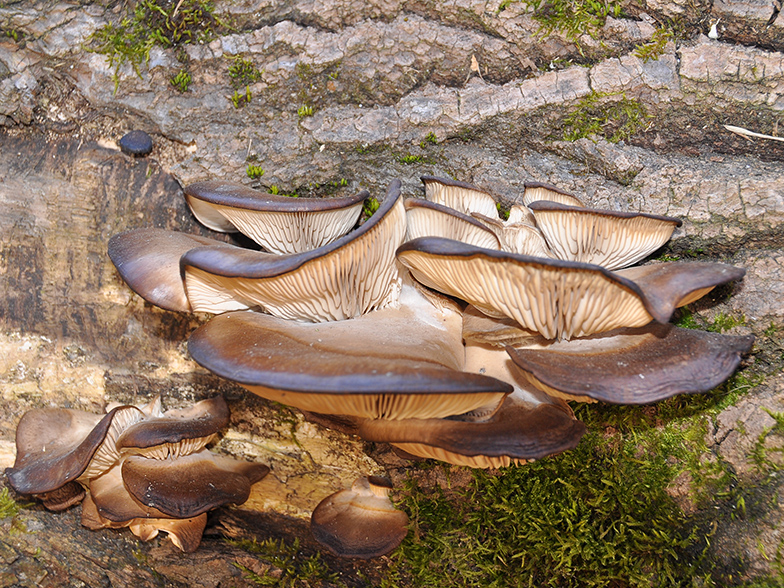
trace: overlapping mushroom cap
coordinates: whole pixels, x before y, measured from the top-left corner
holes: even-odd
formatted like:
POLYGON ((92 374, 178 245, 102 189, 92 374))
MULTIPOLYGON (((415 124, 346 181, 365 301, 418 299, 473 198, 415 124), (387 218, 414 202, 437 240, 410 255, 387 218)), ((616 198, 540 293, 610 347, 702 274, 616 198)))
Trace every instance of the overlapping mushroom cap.
POLYGON ((220 395, 184 409, 163 412, 159 398, 144 406, 119 406, 102 416, 75 410, 51 408, 32 410, 25 414, 18 425, 16 438, 17 454, 14 466, 5 470, 9 483, 17 492, 41 497, 48 508, 59 510, 77 503, 88 493, 83 511, 83 524, 91 529, 128 526, 140 537, 153 538, 159 530, 167 531, 177 545, 187 552, 198 546, 208 510, 229 503, 239 504, 248 499, 251 485, 264 477, 270 470, 262 464, 245 463, 211 453, 205 447, 229 421, 228 407, 220 395))
MULTIPOLYGON (((668 239, 680 220, 642 213, 629 214, 586 208, 579 199, 545 184, 527 184, 522 204, 513 205, 508 222, 498 218, 496 202, 488 192, 465 183, 424 176, 426 200, 410 200, 403 207, 399 181, 393 181, 379 210, 359 228, 328 244, 291 254, 275 254, 157 234, 117 236, 110 246, 115 262, 137 292, 154 303, 155 284, 139 285, 134 258, 148 255, 158 239, 174 243, 168 265, 180 269, 178 275, 160 289, 183 310, 229 311, 196 330, 188 343, 192 356, 202 365, 263 397, 300 408, 307 417, 378 442, 388 442, 408 454, 477 467, 497 467, 536 459, 574 447, 585 430, 561 398, 629 403, 651 402, 676 394, 708 390, 730 375, 753 339, 681 331, 665 324, 676 308, 698 298, 717 285, 741 278, 744 270, 720 264, 661 264, 618 270, 645 257, 668 239)), ((267 199, 242 187, 205 182, 185 189, 196 216, 220 230, 243 229, 243 221, 267 199)))

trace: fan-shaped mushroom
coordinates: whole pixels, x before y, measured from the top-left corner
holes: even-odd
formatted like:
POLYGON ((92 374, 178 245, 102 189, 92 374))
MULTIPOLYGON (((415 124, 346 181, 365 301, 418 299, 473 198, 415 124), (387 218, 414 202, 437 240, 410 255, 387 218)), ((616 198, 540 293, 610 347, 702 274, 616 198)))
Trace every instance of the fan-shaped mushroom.
POLYGON ((324 246, 345 234, 356 224, 362 209, 363 202, 370 195, 365 191, 349 197, 325 198, 293 198, 260 192, 239 184, 223 181, 206 181, 188 185, 185 189, 186 200, 197 219, 207 227, 217 231, 228 232, 240 231, 268 251, 281 254, 298 253, 324 246))
POLYGON ((311 519, 311 531, 316 540, 336 555, 343 557, 367 559, 380 556, 390 552, 400 544, 407 534, 408 516, 403 512, 395 508, 388 496, 392 486, 387 480, 376 476, 358 478, 350 489, 340 491, 322 500, 313 512, 311 519))

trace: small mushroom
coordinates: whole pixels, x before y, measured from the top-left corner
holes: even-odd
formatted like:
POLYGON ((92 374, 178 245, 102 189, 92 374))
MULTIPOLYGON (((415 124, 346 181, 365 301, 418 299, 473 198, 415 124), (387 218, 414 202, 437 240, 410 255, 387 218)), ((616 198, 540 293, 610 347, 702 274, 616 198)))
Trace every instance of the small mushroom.
POLYGON ((153 142, 151 136, 143 130, 132 130, 124 135, 119 141, 120 150, 127 154, 138 157, 142 157, 152 152, 153 146, 153 142))
POLYGON ((223 232, 234 232, 238 230, 270 252, 281 254, 298 253, 324 246, 347 233, 356 223, 360 216, 364 200, 370 195, 365 191, 352 196, 333 198, 293 198, 271 194, 266 194, 239 184, 223 181, 206 181, 188 185, 185 189, 186 200, 197 219, 208 228, 223 232))
POLYGON ((611 270, 619 269, 634 264, 660 247, 669 240, 675 228, 681 226, 682 221, 676 218, 640 213, 628 213, 571 206, 548 201, 536 201, 528 205, 536 219, 537 226, 543 233, 551 250, 558 259, 596 264, 611 270))
POLYGON ((341 557, 367 559, 382 556, 394 550, 407 535, 409 518, 405 513, 395 508, 388 496, 392 486, 388 480, 375 476, 358 478, 349 489, 343 490, 329 496, 320 502, 311 516, 311 532, 316 540, 334 554, 341 557))
POLYGON ((180 261, 185 278, 187 295, 192 308, 197 311, 220 312, 260 305, 265 311, 282 318, 318 322, 347 319, 393 304, 397 299, 400 283, 393 252, 405 237, 405 211, 400 195, 400 181, 396 180, 391 183, 384 201, 376 213, 357 230, 325 246, 303 253, 278 256, 236 248, 199 248, 188 251, 180 261))
POLYGON ((526 182, 523 199, 526 206, 530 206, 533 202, 542 201, 547 201, 554 202, 570 206, 582 207, 583 203, 579 198, 552 185, 544 183, 534 182, 526 182))
POLYGON ((406 240, 427 236, 433 236, 451 238, 476 246, 493 249, 501 249, 501 243, 495 233, 480 222, 469 216, 458 212, 448 207, 425 200, 416 198, 405 200, 407 231, 406 240))
POLYGON ((502 250, 513 253, 539 257, 549 258, 553 256, 541 231, 534 226, 525 222, 505 222, 474 213, 473 217, 480 221, 494 232, 500 241, 502 250))
POLYGON ((494 198, 488 193, 468 183, 426 175, 421 177, 425 190, 425 196, 427 200, 453 209, 460 213, 467 215, 478 213, 491 218, 498 217, 497 205, 494 198))

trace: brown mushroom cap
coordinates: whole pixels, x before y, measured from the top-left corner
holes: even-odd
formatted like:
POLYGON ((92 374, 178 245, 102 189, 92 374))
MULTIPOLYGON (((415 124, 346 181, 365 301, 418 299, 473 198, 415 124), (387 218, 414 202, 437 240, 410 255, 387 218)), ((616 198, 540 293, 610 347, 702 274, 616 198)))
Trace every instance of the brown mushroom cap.
POLYGON ((190 356, 210 371, 240 384, 263 397, 313 412, 368 417, 403 418, 416 415, 443 416, 465 412, 498 401, 512 388, 492 378, 460 372, 464 361, 460 314, 446 309, 437 309, 412 288, 404 286, 401 307, 377 311, 352 320, 317 324, 288 321, 252 312, 227 313, 214 318, 194 332, 189 341, 190 356))
POLYGON ((496 201, 490 194, 473 185, 467 183, 439 177, 425 175, 420 177, 425 189, 425 196, 427 200, 448 207, 466 215, 477 213, 493 218, 498 216, 496 201))
POLYGON ((361 213, 363 203, 369 194, 365 191, 348 197, 326 198, 295 198, 263 193, 239 184, 222 181, 207 181, 191 184, 185 188, 186 199, 194 214, 201 223, 214 230, 228 232, 238 230, 252 239, 268 251, 282 254, 297 253, 324 246, 345 234, 355 225, 361 213))
POLYGON ((565 260, 596 264, 612 270, 632 265, 657 249, 669 240, 675 228, 682 225, 681 219, 641 213, 631 213, 583 208, 547 201, 537 201, 528 205, 536 218, 537 227, 542 231, 555 257, 565 260))
POLYGON ((409 199, 405 201, 407 231, 406 240, 427 236, 446 237, 480 247, 495 249, 501 249, 501 244, 494 231, 472 217, 458 212, 451 208, 422 199, 409 199))
POLYGON ((584 205, 579 198, 552 185, 544 183, 534 182, 525 182, 524 201, 525 205, 530 206, 533 202, 542 201, 549 201, 567 205, 580 207, 584 205))
POLYGON ((616 274, 634 282, 644 294, 649 311, 654 318, 662 323, 668 321, 676 307, 681 307, 700 298, 712 290, 716 286, 740 279, 745 275, 745 269, 725 264, 705 262, 666 262, 619 270, 616 274))
POLYGON ((403 512, 395 508, 387 496, 392 484, 384 479, 373 476, 369 478, 360 478, 354 482, 351 489, 343 490, 329 496, 320 502, 311 516, 311 531, 316 540, 336 555, 343 557, 367 559, 378 557, 390 552, 400 544, 407 534, 408 516, 403 512))
POLYGON ((225 427, 229 421, 229 410, 223 396, 216 396, 209 399, 201 401, 185 409, 167 411, 162 417, 147 418, 126 428, 118 437, 116 443, 117 450, 127 453, 140 453, 146 456, 160 459, 193 453, 203 448, 219 430, 225 427))
POLYGON ((491 316, 506 316, 515 320, 526 329, 540 333, 548 339, 578 337, 623 326, 641 326, 652 320, 641 291, 637 285, 598 266, 512 254, 473 247, 451 240, 428 237, 407 242, 398 249, 398 258, 411 272, 414 277, 425 285, 468 302, 491 316))
POLYGON ((147 507, 156 509, 169 516, 177 518, 190 518, 227 503, 240 504, 248 500, 251 485, 260 480, 270 471, 266 465, 238 461, 231 458, 217 455, 204 449, 199 452, 173 459, 150 459, 139 456, 129 456, 122 465, 122 478, 126 489, 136 501, 147 507))
POLYGON ((485 421, 465 421, 450 419, 410 419, 394 421, 379 419, 364 419, 358 424, 357 434, 367 441, 388 442, 411 454, 472 467, 499 467, 540 458, 565 451, 576 446, 585 431, 585 426, 574 418, 569 409, 555 401, 535 405, 515 393, 507 397, 496 412, 485 421))
POLYGON ((115 416, 124 411, 140 411, 134 407, 118 407, 102 417, 78 410, 45 408, 28 411, 22 418, 17 428, 16 439, 17 454, 14 466, 5 472, 12 487, 21 494, 39 494, 51 492, 80 477, 86 469, 111 429, 115 416))
POLYGON ((318 322, 350 318, 393 303, 396 299, 399 286, 399 278, 393 252, 405 237, 405 212, 400 196, 400 181, 395 179, 390 185, 387 195, 379 209, 362 227, 330 244, 305 253, 277 256, 235 248, 200 248, 189 251, 181 258, 181 267, 185 276, 188 298, 194 311, 221 312, 259 305, 266 311, 282 318, 318 322))
POLYGON ((535 386, 549 393, 561 393, 570 396, 585 396, 602 401, 620 404, 641 404, 655 402, 678 394, 705 392, 720 384, 734 372, 738 365, 742 354, 749 351, 754 341, 754 336, 730 336, 707 332, 677 328, 670 324, 652 323, 645 327, 637 329, 622 329, 587 339, 554 343, 543 349, 515 349, 507 347, 509 355, 535 386))
POLYGON ((180 257, 190 249, 206 246, 223 247, 228 245, 219 241, 198 236, 160 229, 146 228, 137 229, 114 235, 109 241, 108 254, 123 279, 133 291, 149 302, 167 310, 189 312, 191 308, 186 295, 183 281, 180 271, 180 257))

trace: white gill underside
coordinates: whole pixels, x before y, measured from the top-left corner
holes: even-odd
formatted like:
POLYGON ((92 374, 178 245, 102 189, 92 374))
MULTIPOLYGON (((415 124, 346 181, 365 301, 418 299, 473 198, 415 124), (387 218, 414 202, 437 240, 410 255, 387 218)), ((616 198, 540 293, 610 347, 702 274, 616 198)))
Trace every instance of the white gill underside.
POLYGON ((428 182, 425 188, 427 200, 446 206, 465 214, 469 215, 473 212, 493 218, 499 216, 495 200, 490 195, 480 191, 467 188, 442 184, 435 182, 428 182))
POLYGON ((406 240, 411 240, 420 237, 433 236, 457 240, 474 246, 496 250, 500 249, 499 240, 491 229, 484 229, 453 215, 423 207, 415 207, 408 210, 406 214, 407 224, 407 233, 406 240))
POLYGON ((197 220, 206 227, 217 232, 227 232, 229 233, 238 232, 238 229, 221 214, 214 205, 208 202, 186 195, 186 201, 197 220))
POLYGON ((461 394, 318 394, 294 392, 271 389, 265 387, 245 385, 246 389, 264 398, 303 410, 319 413, 345 415, 366 418, 396 420, 414 418, 422 419, 441 418, 470 412, 502 401, 506 394, 489 392, 461 394))
POLYGON ((571 206, 583 207, 584 206, 580 199, 575 196, 564 194, 541 186, 539 187, 526 187, 524 194, 524 203, 526 206, 536 201, 549 201, 571 206))
POLYGON ((114 466, 121 457, 116 447, 116 441, 120 434, 129 427, 145 418, 144 413, 138 408, 129 406, 118 410, 114 415, 110 426, 103 441, 95 452, 86 469, 78 479, 83 480, 94 479, 114 466))
POLYGON ((215 275, 190 267, 186 268, 185 280, 188 299, 194 311, 217 313, 259 306, 265 311, 280 318, 313 322, 324 322, 352 318, 397 302, 400 289, 400 281, 395 261, 395 251, 402 242, 406 231, 404 206, 401 199, 380 223, 371 230, 329 254, 306 263, 295 270, 278 276, 256 279, 215 275))
POLYGON ((284 254, 305 252, 326 245, 343 236, 356 224, 362 209, 363 201, 349 207, 315 212, 283 212, 257 211, 217 205, 213 205, 217 212, 241 232, 270 252, 284 254))
POLYGON ((645 325, 652 320, 641 299, 634 293, 609 280, 597 272, 554 268, 548 269, 540 266, 479 257, 467 258, 432 256, 416 252, 408 252, 404 259, 415 278, 427 286, 469 302, 483 312, 498 313, 513 319, 527 329, 538 332, 548 339, 568 339, 605 331, 624 326, 632 327, 645 325))
POLYGON ((580 212, 572 212, 560 211, 539 211, 535 213, 538 226, 544 234, 556 257, 563 260, 583 262, 600 265, 610 270, 618 269, 632 265, 660 247, 670 238, 674 229, 674 223, 642 216, 630 218, 611 217, 580 212))
POLYGON ((123 450, 124 455, 134 454, 148 458, 162 460, 190 455, 201 450, 217 436, 213 434, 207 436, 190 439, 185 439, 176 443, 164 443, 147 448, 136 448, 130 447, 123 450))
POLYGON ((519 465, 528 463, 528 460, 512 458, 505 456, 492 457, 480 455, 476 456, 468 456, 445 450, 441 448, 420 443, 392 443, 392 445, 410 454, 427 459, 433 459, 449 463, 454 465, 465 466, 475 468, 492 468, 507 467, 513 464, 519 465))

